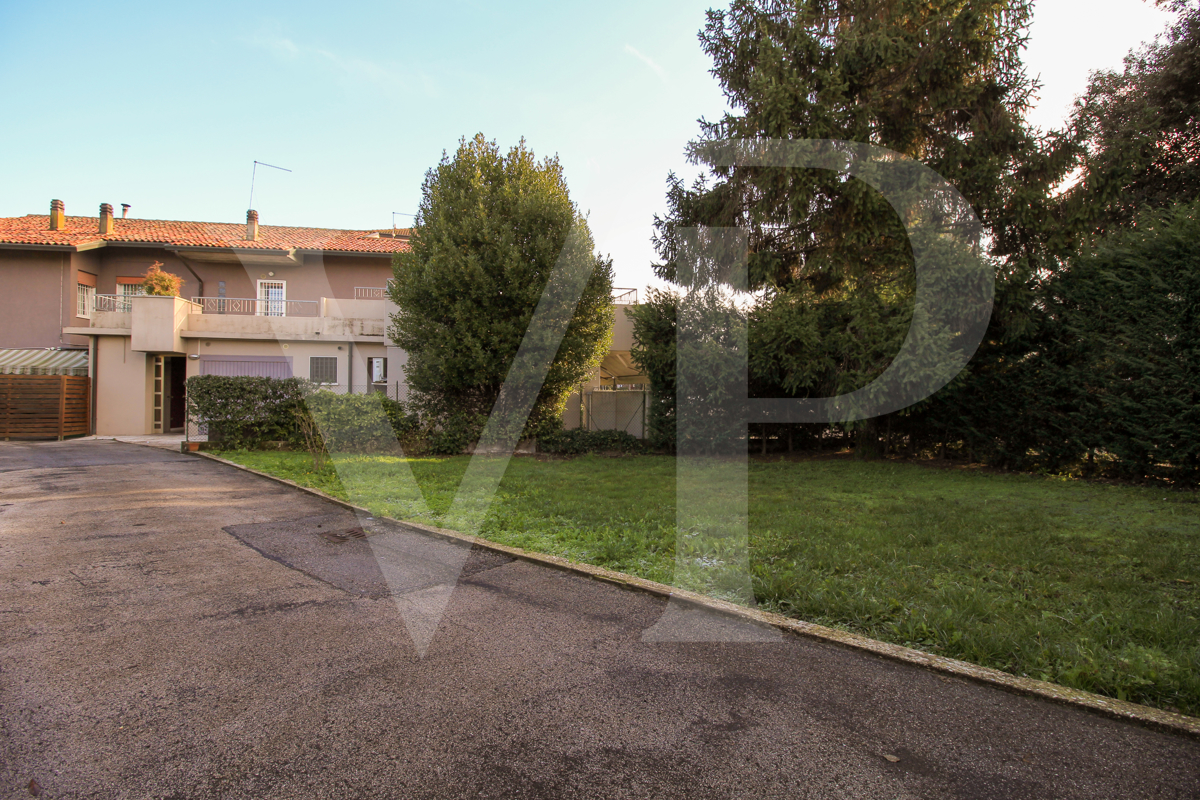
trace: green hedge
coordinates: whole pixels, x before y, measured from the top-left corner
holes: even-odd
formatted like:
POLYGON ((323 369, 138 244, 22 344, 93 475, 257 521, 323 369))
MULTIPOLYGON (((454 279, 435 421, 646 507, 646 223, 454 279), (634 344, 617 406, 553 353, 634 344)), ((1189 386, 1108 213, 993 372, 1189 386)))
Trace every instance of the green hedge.
POLYGON ((574 429, 560 431, 538 438, 538 451, 552 454, 573 455, 595 452, 615 452, 630 453, 645 452, 647 448, 646 443, 623 431, 609 430, 592 431, 581 429, 574 429))
POLYGON ((307 406, 329 451, 350 452, 375 452, 395 447, 397 443, 410 444, 413 438, 419 435, 419 420, 417 415, 409 413, 403 403, 392 400, 379 393, 339 395, 328 391, 319 391, 307 398, 307 406))
MULTIPOLYGON (((395 401, 379 393, 341 395, 318 389, 307 380, 251 377, 195 376, 187 380, 187 404, 190 420, 208 427, 209 439, 233 449, 254 449, 266 442, 284 441, 297 446, 305 445, 296 414, 311 416, 327 452, 376 452, 390 450, 401 444, 406 453, 461 454, 477 438, 486 420, 463 413, 428 426, 402 402, 395 401)), ((645 452, 647 444, 623 431, 590 431, 579 429, 557 431, 539 438, 538 445, 542 452, 569 455, 597 452, 645 452)))
POLYGON ((420 433, 419 418, 400 403, 378 393, 341 395, 317 388, 306 379, 230 376, 195 376, 187 380, 187 405, 189 417, 193 422, 207 426, 209 440, 235 449, 260 447, 263 442, 287 442, 294 445, 304 445, 296 414, 309 414, 316 423, 325 447, 332 451, 371 451, 393 447, 398 440, 411 445, 420 433))
POLYGON ((188 378, 186 385, 186 397, 189 420, 207 426, 209 440, 227 445, 232 449, 255 447, 265 441, 300 442, 300 433, 295 417, 295 410, 303 410, 305 401, 314 392, 313 384, 301 378, 232 377, 207 375, 188 378))

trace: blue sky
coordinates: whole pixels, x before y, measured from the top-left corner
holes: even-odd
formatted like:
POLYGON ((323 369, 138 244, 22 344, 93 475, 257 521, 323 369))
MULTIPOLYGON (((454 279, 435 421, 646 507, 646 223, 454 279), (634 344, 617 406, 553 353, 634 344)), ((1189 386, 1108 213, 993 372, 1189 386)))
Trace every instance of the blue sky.
MULTIPOLYGON (((424 173, 462 138, 480 131, 507 148, 523 135, 536 154, 559 154, 573 198, 588 215, 600 250, 613 255, 618 285, 640 287, 650 282, 652 215, 661 210, 667 171, 693 174, 680 155, 699 118, 720 116, 725 101, 695 38, 713 1, 615 2, 600 4, 534 3, 211 3, 203 6, 130 2, 104 3, 5 4, 0 13, 0 85, 7 117, 0 127, 0 217, 46 212, 51 198, 64 199, 69 214, 94 215, 100 202, 130 203, 132 216, 240 222, 247 208, 253 159, 291 168, 292 174, 259 168, 254 201, 263 223, 356 228, 387 227, 394 211, 415 212, 424 173)), ((1168 16, 1139 0, 1040 0, 1036 9, 1026 65, 1043 80, 1042 102, 1031 119, 1044 127, 1060 123, 1091 69, 1117 67, 1126 51, 1162 30, 1168 16)))

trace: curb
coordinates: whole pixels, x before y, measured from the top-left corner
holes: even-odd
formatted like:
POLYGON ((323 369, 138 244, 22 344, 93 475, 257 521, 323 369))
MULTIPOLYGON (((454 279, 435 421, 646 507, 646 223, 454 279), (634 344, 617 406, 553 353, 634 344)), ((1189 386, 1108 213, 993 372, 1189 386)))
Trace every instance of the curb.
POLYGON ((864 636, 746 607, 605 568, 571 561, 561 557, 533 552, 445 529, 381 516, 315 489, 200 451, 186 453, 221 463, 293 488, 356 512, 439 538, 471 545, 518 559, 661 597, 668 598, 814 640, 880 656, 889 660, 915 666, 1022 695, 1080 708, 1115 720, 1135 723, 1164 732, 1200 739, 1200 718, 1154 708, 1030 678, 1020 677, 994 669, 868 638, 864 636))

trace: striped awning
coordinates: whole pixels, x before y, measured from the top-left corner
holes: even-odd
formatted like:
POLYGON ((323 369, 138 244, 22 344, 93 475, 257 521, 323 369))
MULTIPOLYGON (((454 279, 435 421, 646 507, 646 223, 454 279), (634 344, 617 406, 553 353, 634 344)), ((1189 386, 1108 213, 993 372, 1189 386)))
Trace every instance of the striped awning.
POLYGON ((88 350, 52 348, 54 349, 0 349, 0 374, 37 375, 66 375, 87 377, 88 373, 88 350))

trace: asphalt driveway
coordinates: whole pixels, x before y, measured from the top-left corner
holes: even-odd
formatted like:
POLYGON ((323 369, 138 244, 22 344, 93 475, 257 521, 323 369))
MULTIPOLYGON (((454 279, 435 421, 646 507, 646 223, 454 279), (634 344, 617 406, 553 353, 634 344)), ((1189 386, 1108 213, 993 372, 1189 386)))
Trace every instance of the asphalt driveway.
POLYGON ((437 548, 418 533, 371 528, 337 505, 210 461, 115 441, 0 445, 0 798, 28 798, 31 779, 48 798, 842 798, 1190 798, 1200 797, 1200 742, 794 636, 758 643, 651 643, 640 638, 665 610, 659 598, 483 551, 472 551, 422 659, 400 610, 444 589, 437 548), (384 542, 398 563, 382 567, 372 554, 384 542))

